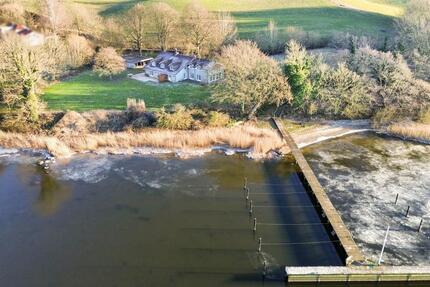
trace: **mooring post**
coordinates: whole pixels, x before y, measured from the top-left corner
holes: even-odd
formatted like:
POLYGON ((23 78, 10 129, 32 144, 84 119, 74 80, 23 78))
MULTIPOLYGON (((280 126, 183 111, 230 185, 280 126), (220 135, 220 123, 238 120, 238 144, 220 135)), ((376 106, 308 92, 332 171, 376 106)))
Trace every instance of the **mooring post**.
POLYGON ((253 211, 253 205, 252 200, 250 200, 250 204, 249 211, 250 217, 252 215, 253 211))
POLYGON ((409 212, 410 208, 409 204, 406 211, 405 217, 408 217, 409 212))
POLYGON ((253 229, 254 233, 255 233, 257 229, 257 220, 255 217, 254 220, 253 229))
POLYGON ((390 229, 390 225, 388 225, 385 236, 381 251, 378 262, 378 265, 381 265, 383 255, 384 251, 387 241, 390 229))
POLYGON ((247 188, 247 177, 244 177, 244 187, 243 187, 245 191, 247 188))
POLYGON ((263 277, 265 277, 267 273, 267 265, 266 260, 267 259, 263 258, 263 277))
POLYGON ((422 218, 419 225, 417 232, 418 231, 419 234, 422 230, 423 222, 423 218, 422 218))
POLYGON ((262 238, 260 237, 258 241, 258 252, 260 253, 261 252, 262 244, 262 238))
POLYGON ((246 201, 250 200, 249 199, 249 188, 247 188, 246 191, 246 201))
POLYGON ((399 194, 397 193, 394 204, 397 205, 398 200, 399 196, 399 194))

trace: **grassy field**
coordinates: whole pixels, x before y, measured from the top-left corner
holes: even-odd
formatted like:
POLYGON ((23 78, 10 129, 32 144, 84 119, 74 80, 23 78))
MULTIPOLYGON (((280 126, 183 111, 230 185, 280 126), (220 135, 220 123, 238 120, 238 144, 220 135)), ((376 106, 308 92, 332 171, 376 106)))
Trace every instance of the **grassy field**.
MULTIPOLYGON (((274 20, 280 28, 294 27, 308 31, 317 32, 323 35, 327 35, 333 32, 351 32, 363 34, 380 34, 391 30, 394 17, 401 14, 406 0, 280 0, 200 0, 207 8, 213 11, 231 11, 237 22, 240 38, 255 38, 255 33, 266 28, 269 21, 274 20)), ((70 0, 90 8, 95 9, 103 16, 112 16, 125 11, 135 4, 140 2, 149 3, 157 1, 163 1, 180 10, 192 0, 74 0, 70 0)))
POLYGON ((169 105, 179 103, 187 105, 207 101, 209 96, 209 91, 207 87, 184 83, 178 84, 165 84, 159 85, 142 83, 132 79, 127 78, 125 74, 113 80, 106 80, 99 77, 93 73, 88 71, 65 81, 57 83, 46 89, 42 99, 47 102, 49 110, 69 110, 82 111, 96 109, 125 109, 127 98, 135 98, 144 99, 148 108, 154 110, 169 105))

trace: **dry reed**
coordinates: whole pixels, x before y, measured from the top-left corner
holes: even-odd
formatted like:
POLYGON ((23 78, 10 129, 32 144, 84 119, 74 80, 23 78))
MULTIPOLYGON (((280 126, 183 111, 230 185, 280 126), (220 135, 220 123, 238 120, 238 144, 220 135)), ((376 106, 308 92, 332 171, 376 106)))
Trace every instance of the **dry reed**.
POLYGON ((422 141, 429 142, 430 142, 430 126, 429 124, 425 124, 413 122, 400 122, 402 123, 397 123, 390 125, 387 129, 387 131, 391 134, 404 138, 422 141))
POLYGON ((54 155, 60 157, 64 157, 76 152, 93 151, 101 149, 129 149, 141 147, 148 147, 170 149, 182 149, 209 148, 213 146, 220 145, 227 146, 232 148, 249 149, 256 155, 264 155, 271 151, 288 152, 283 142, 273 130, 259 128, 252 126, 238 126, 231 128, 213 128, 201 130, 189 131, 176 131, 156 129, 149 129, 138 132, 129 131, 125 132, 90 133, 59 138, 55 136, 42 136, 23 134, 0 132, 0 146, 10 148, 23 148, 46 149, 54 155))

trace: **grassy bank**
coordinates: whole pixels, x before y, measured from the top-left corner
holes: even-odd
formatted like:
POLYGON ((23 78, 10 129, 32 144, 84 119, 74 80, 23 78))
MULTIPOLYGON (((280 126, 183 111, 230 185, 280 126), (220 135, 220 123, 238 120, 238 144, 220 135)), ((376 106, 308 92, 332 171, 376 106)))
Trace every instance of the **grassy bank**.
POLYGON ((126 72, 113 80, 103 79, 91 72, 87 71, 80 74, 69 79, 52 85, 44 91, 43 100, 46 101, 50 110, 67 110, 84 111, 98 109, 125 109, 127 98, 144 99, 146 104, 147 108, 154 110, 158 109, 162 107, 179 103, 186 105, 200 103, 207 101, 209 97, 209 92, 208 87, 185 83, 175 84, 148 84, 127 78, 126 72))

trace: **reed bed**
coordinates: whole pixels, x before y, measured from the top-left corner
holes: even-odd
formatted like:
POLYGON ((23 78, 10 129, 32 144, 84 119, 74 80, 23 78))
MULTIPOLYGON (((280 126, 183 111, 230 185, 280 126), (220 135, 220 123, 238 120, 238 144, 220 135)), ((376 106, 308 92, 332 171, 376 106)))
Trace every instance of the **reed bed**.
POLYGON ((388 132, 393 135, 408 139, 416 140, 430 143, 430 124, 426 124, 413 122, 400 122, 402 123, 397 123, 390 125, 387 129, 388 132))
POLYGON ((130 131, 123 132, 89 133, 71 136, 45 136, 0 132, 0 146, 10 148, 22 148, 45 149, 57 157, 66 157, 74 153, 78 153, 86 151, 95 151, 103 149, 130 149, 144 147, 159 148, 177 150, 187 150, 199 148, 208 148, 219 145, 226 146, 233 148, 248 149, 256 155, 263 156, 272 151, 284 153, 288 152, 288 148, 274 131, 267 129, 259 128, 252 126, 240 126, 229 128, 213 128, 201 130, 185 131, 176 131, 156 129, 149 129, 138 132, 130 131))

